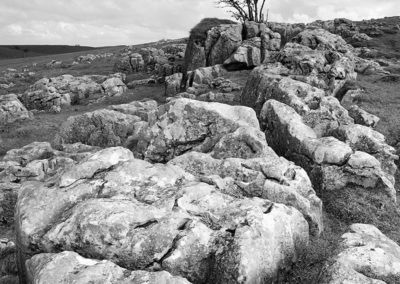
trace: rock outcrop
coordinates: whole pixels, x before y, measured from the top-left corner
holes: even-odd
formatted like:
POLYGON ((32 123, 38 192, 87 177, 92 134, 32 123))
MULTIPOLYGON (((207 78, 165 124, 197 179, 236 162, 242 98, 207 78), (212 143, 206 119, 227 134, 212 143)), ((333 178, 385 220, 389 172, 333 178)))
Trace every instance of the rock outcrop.
MULTIPOLYGON (((242 104, 253 107, 259 115, 262 128, 265 132, 269 144, 278 154, 282 155, 306 169, 312 180, 315 188, 322 191, 327 190, 336 190, 351 185, 372 189, 378 188, 395 200, 394 179, 396 157, 394 149, 385 143, 384 137, 379 133, 368 127, 356 124, 333 94, 331 90, 318 88, 316 84, 307 80, 299 80, 298 76, 292 75, 297 69, 304 73, 308 71, 310 79, 315 74, 322 77, 329 78, 330 74, 335 73, 335 81, 345 81, 349 76, 345 70, 328 65, 324 62, 326 58, 326 53, 320 60, 308 61, 307 65, 297 65, 299 56, 294 56, 292 60, 281 60, 283 64, 279 62, 258 67, 253 70, 241 96, 242 104), (326 65, 331 69, 326 73, 326 65)), ((302 45, 294 44, 300 46, 300 50, 308 49, 312 55, 321 50, 345 50, 347 45, 336 36, 330 38, 320 37, 319 32, 306 32, 298 35, 295 40, 315 48, 314 50, 302 45)), ((281 53, 280 58, 285 54, 287 47, 293 48, 293 43, 288 43, 281 53)), ((359 123, 360 118, 353 115, 359 123)), ((345 59, 347 55, 343 55, 341 60, 345 59)), ((372 117, 370 125, 374 124, 372 117)))
POLYGON ((245 107, 203 102, 181 98, 177 98, 155 110, 156 104, 145 105, 141 103, 111 107, 114 111, 113 116, 122 115, 131 116, 132 121, 119 126, 117 122, 112 122, 113 127, 112 131, 106 131, 104 125, 110 124, 105 122, 94 124, 95 119, 88 116, 100 117, 104 121, 108 112, 100 110, 98 115, 88 113, 80 117, 70 118, 60 133, 61 141, 65 143, 80 142, 104 147, 109 146, 124 145, 132 150, 136 158, 141 158, 154 163, 162 163, 169 162, 182 167, 189 172, 219 186, 222 191, 235 195, 265 198, 277 202, 293 206, 303 213, 310 225, 311 233, 318 234, 323 230, 322 217, 322 204, 312 188, 310 180, 304 170, 277 156, 267 144, 263 134, 259 129, 259 124, 253 110, 245 107))
POLYGON ((102 283, 113 283, 152 284, 166 283, 187 284, 191 283, 182 277, 175 277, 166 272, 129 271, 107 260, 102 261, 84 258, 78 254, 73 252, 63 252, 61 253, 45 253, 36 255, 27 262, 28 278, 28 282, 33 283, 68 283, 85 284, 89 282, 102 283))
POLYGON ((24 182, 18 201, 16 217, 19 254, 19 267, 22 279, 41 279, 42 275, 51 275, 63 267, 60 277, 67 277, 69 271, 79 271, 75 275, 90 276, 92 270, 100 272, 95 274, 102 279, 103 272, 111 277, 125 271, 124 276, 141 275, 143 269, 161 271, 158 276, 150 273, 154 277, 183 277, 193 283, 262 283, 266 280, 273 281, 296 259, 297 252, 308 243, 308 225, 302 214, 294 208, 259 198, 235 197, 222 192, 213 185, 200 182, 192 175, 173 165, 152 164, 135 158, 127 149, 118 147, 102 150, 55 176, 49 177, 42 182, 24 182), (82 256, 70 252, 56 253, 72 250, 82 256), (100 262, 90 258, 109 260, 100 262))
POLYGON ((375 284, 396 283, 400 280, 400 248, 398 244, 387 237, 373 225, 361 224, 352 224, 349 231, 343 235, 339 250, 332 263, 325 270, 325 274, 321 283, 325 284, 352 283, 358 283, 362 284, 367 283, 375 284), (392 282, 388 282, 384 279, 391 279, 392 282))
POLYGON ((126 90, 126 86, 122 81, 123 76, 117 73, 108 77, 96 75, 89 76, 75 77, 71 75, 64 75, 52 78, 44 78, 31 85, 27 91, 20 96, 20 99, 27 109, 48 110, 79 103, 83 99, 106 93, 106 95, 111 96, 118 94, 126 90))
POLYGON ((22 120, 28 119, 32 117, 32 115, 24 106, 15 94, 8 94, 4 95, 0 95, 0 125, 3 125, 17 121, 22 120))

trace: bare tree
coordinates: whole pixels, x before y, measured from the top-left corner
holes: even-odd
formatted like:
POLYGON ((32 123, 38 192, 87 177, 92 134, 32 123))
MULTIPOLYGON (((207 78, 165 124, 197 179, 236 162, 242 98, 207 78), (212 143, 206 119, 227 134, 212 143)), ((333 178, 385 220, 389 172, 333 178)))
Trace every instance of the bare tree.
POLYGON ((266 0, 218 0, 217 3, 222 7, 229 8, 232 15, 235 19, 243 22, 247 20, 251 21, 260 22, 264 22, 264 11, 266 0))

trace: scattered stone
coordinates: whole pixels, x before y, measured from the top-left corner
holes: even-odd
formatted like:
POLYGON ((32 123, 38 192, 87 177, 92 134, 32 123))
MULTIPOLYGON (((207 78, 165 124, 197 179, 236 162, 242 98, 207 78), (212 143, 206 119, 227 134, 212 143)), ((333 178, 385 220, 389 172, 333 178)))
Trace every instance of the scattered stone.
POLYGON ((349 115, 354 119, 355 123, 371 127, 375 127, 378 123, 380 119, 376 116, 367 112, 356 105, 352 105, 349 109, 349 115))
POLYGON ((394 283, 400 279, 400 248, 397 243, 387 237, 373 225, 363 224, 354 224, 350 226, 350 231, 344 234, 340 245, 340 249, 333 262, 326 269, 321 283, 327 284, 346 283, 377 283, 386 283, 383 279, 393 279, 394 283))
POLYGON ((0 98, 0 125, 5 125, 16 121, 29 119, 32 118, 32 114, 27 110, 15 94, 7 94, 5 95, 1 95, 0 98))
POLYGON ((116 96, 121 96, 127 89, 127 87, 120 78, 113 77, 104 81, 101 85, 102 88, 105 94, 106 95, 111 97, 116 96))

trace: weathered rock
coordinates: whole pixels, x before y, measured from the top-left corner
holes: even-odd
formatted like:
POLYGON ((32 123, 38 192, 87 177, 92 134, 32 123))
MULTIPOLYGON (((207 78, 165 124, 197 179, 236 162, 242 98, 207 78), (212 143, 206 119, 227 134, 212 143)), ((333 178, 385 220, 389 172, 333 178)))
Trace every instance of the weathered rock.
MULTIPOLYGON (((20 271, 22 279, 40 271, 44 272, 53 267, 63 267, 66 272, 65 258, 73 267, 83 259, 69 253, 51 256, 51 265, 42 266, 34 263, 49 263, 47 256, 43 259, 41 253, 49 253, 66 250, 73 250, 83 256, 109 260, 128 270, 155 269, 184 277, 195 283, 262 283, 276 280, 281 270, 287 268, 296 258, 297 252, 308 243, 308 224, 296 209, 257 198, 238 198, 222 193, 213 186, 193 181, 194 177, 178 167, 158 164, 152 165, 145 161, 129 158, 108 169, 107 165, 96 168, 106 169, 92 176, 86 175, 78 182, 63 188, 58 187, 63 175, 52 179, 52 184, 35 182, 25 184, 17 205, 17 225, 20 271)), ((107 163, 106 152, 102 151, 97 160, 107 163)), ((86 165, 84 160, 75 170, 86 165)), ((94 261, 83 261, 90 266, 94 261)), ((95 274, 102 278, 100 271, 107 271, 101 270, 95 274)))
POLYGON ((23 120, 28 119, 32 117, 32 115, 24 106, 15 94, 6 94, 8 95, 4 95, 0 96, 0 125, 4 125, 10 123, 20 120, 23 120))
POLYGON ((120 112, 129 115, 138 116, 142 120, 148 122, 155 120, 155 114, 157 110, 158 106, 157 102, 153 100, 143 100, 141 101, 134 101, 130 103, 126 104, 117 105, 113 105, 109 107, 112 110, 120 112))
POLYGON ((180 88, 183 76, 183 74, 181 73, 176 73, 174 74, 166 77, 165 80, 165 95, 166 97, 170 97, 174 96, 180 92, 180 88))
POLYGON ((224 24, 210 29, 207 34, 207 38, 205 44, 206 66, 212 66, 218 64, 223 64, 232 54, 240 45, 242 41, 242 32, 243 28, 242 24, 224 24))
POLYGON ((206 103, 182 98, 174 100, 160 108, 157 115, 158 119, 155 123, 151 124, 145 134, 138 134, 136 138, 141 145, 147 145, 142 149, 135 149, 146 159, 155 162, 164 162, 168 161, 174 157, 191 150, 194 151, 206 152, 212 149, 219 140, 225 135, 234 131, 241 126, 248 127, 258 128, 259 126, 256 116, 252 109, 240 106, 231 106, 215 103, 206 103))
POLYGON ((272 30, 272 31, 280 34, 282 39, 283 43, 286 43, 292 40, 294 37, 305 29, 305 24, 293 24, 283 23, 269 22, 268 20, 267 24, 268 28, 272 30))
POLYGON ((244 39, 250 39, 256 37, 258 37, 260 34, 260 30, 259 23, 252 21, 245 21, 244 24, 244 39))
POLYGON ((326 284, 353 283, 362 284, 366 283, 375 284, 389 283, 382 280, 387 279, 392 279, 397 282, 400 277, 400 248, 397 243, 387 237, 373 225, 361 224, 354 224, 350 226, 350 231, 344 234, 340 245, 340 249, 333 262, 326 269, 321 283, 326 284))
POLYGON ((222 77, 227 73, 227 70, 221 65, 213 65, 215 66, 199 68, 190 73, 189 78, 189 87, 193 86, 193 84, 198 84, 198 85, 202 84, 211 85, 212 81, 217 78, 222 77))
POLYGON ((44 159, 50 157, 54 155, 54 151, 49 142, 34 142, 19 149, 13 149, 8 151, 4 157, 2 161, 9 161, 16 162, 19 164, 25 165, 35 160, 39 160, 44 159))
POLYGON ((28 273, 28 281, 31 283, 46 284, 55 283, 69 283, 84 284, 89 282, 98 283, 114 283, 151 284, 166 283, 189 284, 187 280, 181 277, 175 277, 164 271, 158 272, 136 271, 129 271, 107 260, 102 261, 84 258, 74 252, 67 252, 57 253, 46 253, 36 255, 27 261, 28 273))
POLYGON ((102 87, 89 76, 75 77, 71 75, 63 75, 55 78, 44 78, 38 81, 30 87, 25 93, 20 96, 20 99, 28 109, 49 110, 54 106, 58 107, 66 106, 79 103, 80 100, 87 98, 95 94, 102 94, 102 87))
POLYGON ((261 38, 252 38, 242 42, 242 43, 232 55, 224 62, 224 66, 229 70, 239 70, 252 68, 261 64, 261 38))
POLYGON ((316 107, 321 99, 326 95, 323 91, 308 84, 283 76, 276 73, 283 73, 288 70, 281 65, 272 65, 268 64, 255 68, 251 73, 245 87, 242 92, 241 97, 241 104, 247 106, 254 108, 258 115, 265 102, 269 99, 275 99, 283 102, 295 108, 298 112, 302 114, 316 107))
POLYGON ((101 86, 105 94, 106 95, 111 97, 114 96, 121 96, 127 90, 127 86, 124 83, 120 78, 113 77, 108 79, 101 84, 101 86))
MULTIPOLYGON (((218 150, 214 150, 213 155, 194 152, 187 153, 173 159, 169 163, 180 167, 192 174, 199 177, 203 181, 215 185, 223 192, 236 196, 259 197, 294 207, 300 211, 309 223, 311 233, 317 235, 322 232, 323 228, 322 217, 322 203, 313 190, 309 179, 305 171, 282 158, 280 158, 270 149, 264 149, 264 153, 253 158, 244 159, 230 158, 233 154, 221 156, 218 155, 218 150)), ((228 140, 233 143, 234 140, 228 140)))
MULTIPOLYGON (((265 128, 268 144, 279 154, 293 161, 307 170, 315 188, 322 191, 327 190, 338 190, 347 186, 354 185, 367 189, 377 190, 387 195, 392 199, 396 199, 393 174, 388 168, 392 170, 395 166, 392 159, 381 164, 379 158, 382 154, 377 155, 378 160, 366 153, 372 152, 364 146, 375 142, 375 147, 381 147, 381 153, 394 155, 384 142, 375 140, 366 133, 368 140, 359 140, 359 136, 353 131, 362 125, 351 124, 337 126, 332 132, 337 133, 336 137, 341 138, 342 142, 332 137, 325 137, 319 138, 315 131, 303 121, 303 117, 292 108, 285 104, 270 99, 265 104, 261 112, 260 119, 265 128), (353 153, 353 151, 365 151, 365 153, 353 153), (362 141, 366 144, 357 145, 362 141)), ((367 127, 370 131, 374 131, 367 127)))
POLYGON ((332 131, 331 135, 336 136, 339 140, 344 141, 351 146, 354 150, 361 151, 368 153, 372 155, 380 161, 382 165, 382 169, 388 174, 388 178, 394 183, 394 175, 397 169, 395 162, 399 157, 395 153, 395 149, 386 143, 384 135, 366 126, 355 124, 350 124, 348 125, 343 125, 333 131, 332 131))
POLYGON ((261 31, 261 36, 260 34, 261 39, 261 43, 262 61, 266 58, 266 53, 268 53, 268 51, 279 51, 281 46, 281 35, 278 33, 272 31, 268 28, 265 28, 265 29, 261 31))
POLYGON ((349 109, 349 115, 353 118, 355 123, 371 127, 375 127, 378 123, 380 121, 379 117, 376 116, 367 112, 356 105, 352 105, 349 109))
POLYGON ((349 45, 346 42, 341 36, 333 34, 328 31, 324 29, 305 29, 304 31, 300 32, 297 36, 292 39, 292 41, 311 48, 313 49, 328 50, 338 51, 342 53, 345 53, 354 49, 349 45))
POLYGON ((69 117, 66 122, 63 123, 59 132, 56 138, 56 143, 59 144, 67 143, 67 144, 79 142, 90 145, 102 147, 124 145, 128 137, 134 132, 134 123, 140 121, 140 118, 134 115, 126 114, 116 111, 103 109, 76 116, 69 117))

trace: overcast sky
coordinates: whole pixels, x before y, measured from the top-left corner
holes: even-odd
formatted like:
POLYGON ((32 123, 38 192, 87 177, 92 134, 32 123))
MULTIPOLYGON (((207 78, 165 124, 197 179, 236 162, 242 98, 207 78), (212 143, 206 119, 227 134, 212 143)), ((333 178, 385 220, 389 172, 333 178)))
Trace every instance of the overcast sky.
MULTIPOLYGON (((0 45, 15 44, 75 44, 95 46, 127 45, 159 40, 185 37, 192 26, 205 17, 212 17, 229 18, 229 14, 222 9, 217 8, 214 0, 66 0, 0 0, 0 45)), ((341 17, 357 20, 400 15, 400 5, 399 0, 267 0, 271 21, 296 22, 308 22, 318 19, 330 19, 341 17)))

